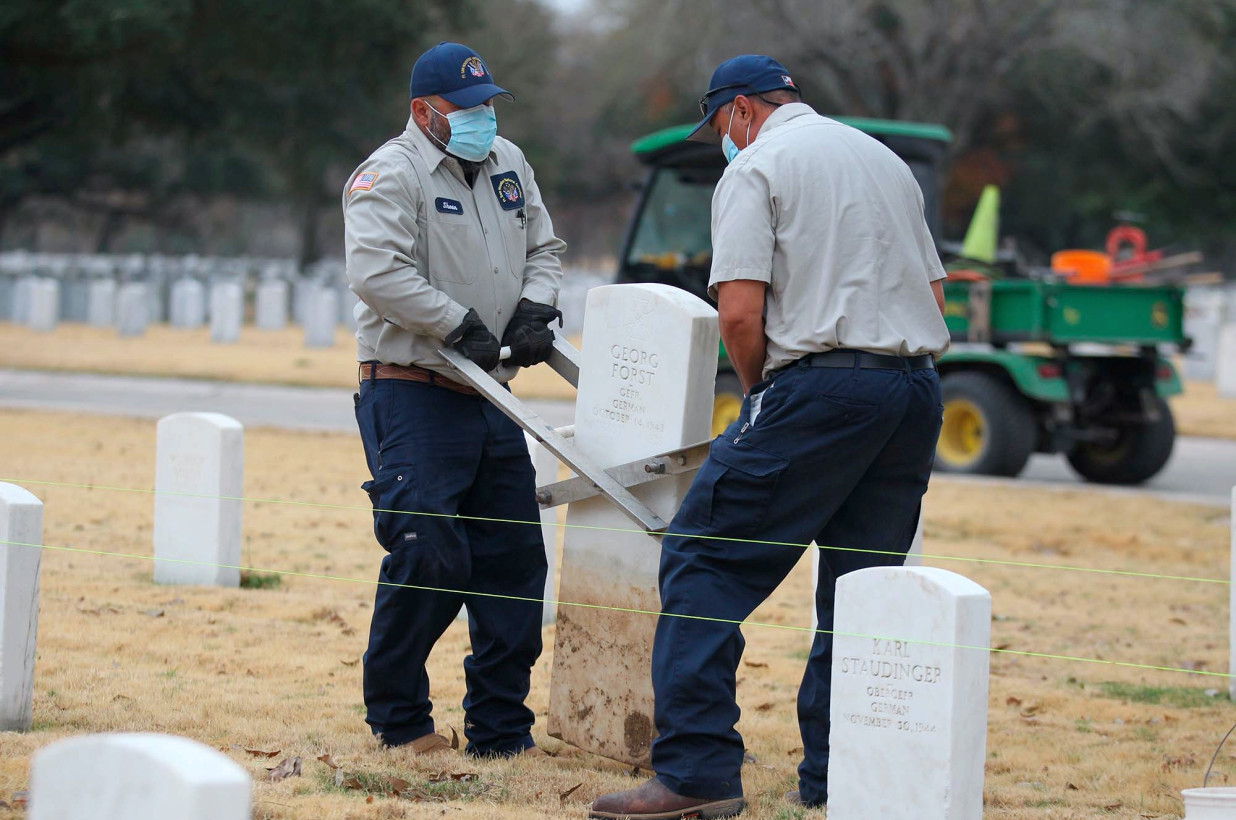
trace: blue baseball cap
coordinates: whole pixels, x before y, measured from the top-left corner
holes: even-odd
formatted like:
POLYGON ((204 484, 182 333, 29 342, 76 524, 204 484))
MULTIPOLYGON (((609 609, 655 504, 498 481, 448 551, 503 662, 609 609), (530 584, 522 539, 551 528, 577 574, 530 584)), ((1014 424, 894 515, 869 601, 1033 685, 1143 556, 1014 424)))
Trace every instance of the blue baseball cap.
POLYGON ((707 127, 717 110, 740 95, 753 95, 781 89, 799 90, 785 67, 771 58, 763 55, 741 55, 722 62, 713 72, 708 90, 699 102, 703 118, 687 138, 688 140, 715 144, 720 141, 712 129, 707 127))
POLYGON ((514 98, 510 93, 494 84, 492 74, 476 52, 467 46, 456 43, 442 42, 420 55, 412 70, 410 84, 410 98, 426 97, 436 95, 461 108, 472 108, 500 95, 513 102, 514 98))

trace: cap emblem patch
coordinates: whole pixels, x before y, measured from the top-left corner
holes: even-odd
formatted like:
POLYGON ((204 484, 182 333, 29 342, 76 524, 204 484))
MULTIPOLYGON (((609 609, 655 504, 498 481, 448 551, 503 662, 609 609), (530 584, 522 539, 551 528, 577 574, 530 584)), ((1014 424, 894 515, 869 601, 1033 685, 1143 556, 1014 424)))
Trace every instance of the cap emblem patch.
POLYGON ((473 56, 465 60, 461 67, 461 78, 465 78, 469 74, 475 78, 483 78, 486 74, 486 68, 479 58, 473 56))
POLYGON ((781 78, 785 85, 792 87, 796 87, 792 79, 789 75, 782 75, 781 78))

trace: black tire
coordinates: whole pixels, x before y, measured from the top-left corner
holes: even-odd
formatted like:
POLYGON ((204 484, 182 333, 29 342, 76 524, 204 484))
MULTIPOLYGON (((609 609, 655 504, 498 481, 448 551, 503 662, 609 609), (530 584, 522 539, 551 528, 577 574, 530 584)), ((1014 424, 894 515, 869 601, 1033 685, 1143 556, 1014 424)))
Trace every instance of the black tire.
POLYGON ((937 448, 935 468, 943 472, 1013 477, 1023 470, 1037 443, 1037 423, 1028 401, 1009 385, 990 375, 976 372, 959 372, 944 376, 942 386, 945 418, 937 448))
POLYGON ((1120 429, 1118 438, 1114 444, 1102 445, 1091 443, 1079 443, 1067 456, 1069 463, 1082 477, 1091 482, 1124 485, 1139 484, 1154 476, 1165 466, 1173 451, 1175 436, 1175 426, 1169 405, 1162 397, 1154 396, 1158 419, 1147 419, 1141 424, 1124 426, 1120 429))

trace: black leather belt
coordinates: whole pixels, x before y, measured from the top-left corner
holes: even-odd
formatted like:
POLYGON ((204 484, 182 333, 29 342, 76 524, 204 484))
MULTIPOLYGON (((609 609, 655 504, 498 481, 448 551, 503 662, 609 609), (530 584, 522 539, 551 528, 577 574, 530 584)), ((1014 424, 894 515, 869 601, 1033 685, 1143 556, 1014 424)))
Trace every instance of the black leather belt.
POLYGON ((857 368, 868 369, 916 370, 935 369, 934 357, 929 354, 910 357, 905 357, 844 349, 836 349, 808 355, 797 361, 801 366, 835 368, 855 368, 857 359, 857 368))

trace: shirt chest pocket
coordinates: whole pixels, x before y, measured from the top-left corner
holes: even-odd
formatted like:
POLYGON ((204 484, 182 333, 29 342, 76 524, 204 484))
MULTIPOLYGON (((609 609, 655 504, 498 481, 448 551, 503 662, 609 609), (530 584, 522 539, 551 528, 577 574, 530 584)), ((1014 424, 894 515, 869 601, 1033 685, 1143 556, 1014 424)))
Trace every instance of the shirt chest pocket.
POLYGON ((476 227, 462 215, 430 215, 426 225, 426 256, 427 278, 432 282, 472 284, 483 268, 487 267, 483 242, 476 227))
POLYGON ((527 230, 524 223, 526 218, 522 218, 516 214, 523 214, 522 208, 519 212, 507 211, 502 211, 499 218, 503 242, 509 271, 517 280, 522 281, 523 271, 527 256, 526 246, 527 238, 527 230))

